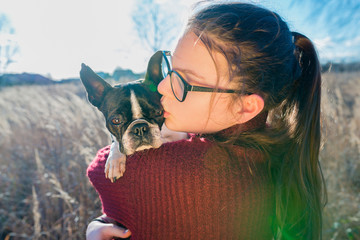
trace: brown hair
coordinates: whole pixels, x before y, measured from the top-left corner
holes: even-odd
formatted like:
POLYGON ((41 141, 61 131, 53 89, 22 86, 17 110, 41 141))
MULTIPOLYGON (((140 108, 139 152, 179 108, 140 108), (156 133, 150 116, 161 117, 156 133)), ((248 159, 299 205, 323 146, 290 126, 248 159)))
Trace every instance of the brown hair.
POLYGON ((314 47, 311 41, 302 34, 290 32, 289 28, 279 15, 271 11, 251 4, 239 3, 225 3, 208 6, 196 13, 189 21, 188 30, 194 32, 211 52, 215 51, 223 54, 229 65, 229 73, 231 81, 237 83, 238 89, 260 95, 264 100, 265 105, 263 111, 269 111, 269 119, 270 127, 250 132, 246 131, 240 133, 232 141, 240 145, 255 147, 263 151, 269 159, 269 170, 275 184, 276 198, 276 214, 274 228, 274 238, 279 239, 321 239, 322 217, 322 200, 326 199, 325 188, 319 162, 320 136, 320 107, 321 85, 320 64, 314 47))

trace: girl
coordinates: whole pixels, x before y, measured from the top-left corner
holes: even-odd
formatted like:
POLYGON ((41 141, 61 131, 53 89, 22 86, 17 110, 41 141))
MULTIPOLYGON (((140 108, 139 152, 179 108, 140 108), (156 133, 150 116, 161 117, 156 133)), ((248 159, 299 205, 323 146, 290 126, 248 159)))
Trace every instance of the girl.
POLYGON ((323 187, 323 180, 318 159, 320 140, 320 98, 321 82, 319 62, 313 45, 309 39, 298 33, 290 32, 286 23, 275 13, 257 6, 241 3, 223 3, 209 6, 199 11, 189 20, 188 27, 172 55, 163 51, 165 79, 158 85, 158 90, 163 96, 161 101, 164 108, 165 125, 171 130, 197 133, 190 138, 168 143, 159 148, 136 153, 128 158, 126 174, 114 184, 104 177, 104 166, 111 147, 100 150, 88 170, 88 176, 99 194, 103 205, 104 216, 89 224, 87 232, 88 239, 110 239, 114 236, 138 239, 321 239, 323 187))

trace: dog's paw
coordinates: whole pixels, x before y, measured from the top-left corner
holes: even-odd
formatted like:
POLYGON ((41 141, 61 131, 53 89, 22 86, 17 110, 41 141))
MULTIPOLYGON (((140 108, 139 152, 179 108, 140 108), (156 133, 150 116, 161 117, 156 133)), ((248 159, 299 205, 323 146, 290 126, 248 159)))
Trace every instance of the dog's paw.
POLYGON ((105 165, 105 174, 106 178, 110 179, 112 183, 113 182, 114 182, 121 177, 122 177, 125 171, 126 159, 126 155, 122 154, 116 157, 109 155, 105 165))

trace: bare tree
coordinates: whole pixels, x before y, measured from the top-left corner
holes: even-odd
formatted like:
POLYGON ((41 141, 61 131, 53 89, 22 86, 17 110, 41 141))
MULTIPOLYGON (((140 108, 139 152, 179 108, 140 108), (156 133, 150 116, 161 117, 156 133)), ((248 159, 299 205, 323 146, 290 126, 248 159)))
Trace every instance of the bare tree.
POLYGON ((6 15, 0 13, 0 74, 4 72, 10 64, 14 62, 14 57, 18 51, 19 50, 17 42, 13 39, 14 35, 14 29, 11 25, 6 15))
POLYGON ((154 0, 135 0, 135 8, 132 14, 132 19, 136 29, 138 36, 147 49, 151 50, 153 52, 168 46, 174 41, 178 34, 181 26, 179 16, 181 12, 181 6, 174 1, 171 1, 171 5, 154 0), (178 11, 176 14, 176 10, 178 11))

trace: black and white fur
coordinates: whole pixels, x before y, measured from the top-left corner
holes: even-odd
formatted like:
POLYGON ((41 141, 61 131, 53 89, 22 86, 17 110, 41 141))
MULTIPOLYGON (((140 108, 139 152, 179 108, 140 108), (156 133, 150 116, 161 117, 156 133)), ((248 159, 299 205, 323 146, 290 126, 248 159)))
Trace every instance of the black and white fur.
MULTIPOLYGON (((157 91, 157 85, 163 78, 161 68, 162 53, 158 50, 152 57, 149 62, 146 75, 144 80, 131 82, 113 87, 105 81, 87 66, 84 63, 80 72, 80 78, 86 89, 90 103, 97 107, 103 114, 105 118, 107 128, 119 144, 119 148, 120 152, 126 155, 132 154, 136 151, 152 148, 157 148, 162 145, 161 132, 161 127, 164 121, 162 107, 160 101, 161 96, 157 91)), ((126 157, 120 159, 121 162, 112 164, 107 162, 105 165, 120 166, 120 174, 113 176, 115 181, 119 176, 118 175, 122 176, 125 170, 125 165, 126 157)))

